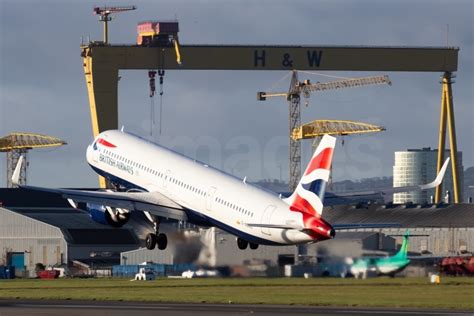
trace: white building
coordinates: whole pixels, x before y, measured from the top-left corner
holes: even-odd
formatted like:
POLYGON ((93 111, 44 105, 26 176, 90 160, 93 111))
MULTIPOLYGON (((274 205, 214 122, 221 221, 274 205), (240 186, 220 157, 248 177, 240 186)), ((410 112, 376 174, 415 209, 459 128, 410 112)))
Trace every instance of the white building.
MULTIPOLYGON (((395 152, 395 164, 393 168, 393 186, 396 187, 412 185, 423 184, 430 182, 436 177, 437 149, 432 149, 430 147, 419 149, 409 149, 406 151, 395 152)), ((400 204, 411 202, 418 204, 427 203, 431 203, 431 198, 434 194, 435 190, 431 190, 406 192, 400 193, 393 194, 393 203, 400 204)), ((450 197, 450 203, 452 200, 453 189, 452 174, 452 167, 449 165, 442 184, 443 200, 448 190, 450 197)), ((459 178, 459 184, 460 196, 462 199, 463 193, 463 177, 462 152, 458 152, 457 163, 459 178)), ((446 150, 444 157, 450 157, 450 151, 446 150)))

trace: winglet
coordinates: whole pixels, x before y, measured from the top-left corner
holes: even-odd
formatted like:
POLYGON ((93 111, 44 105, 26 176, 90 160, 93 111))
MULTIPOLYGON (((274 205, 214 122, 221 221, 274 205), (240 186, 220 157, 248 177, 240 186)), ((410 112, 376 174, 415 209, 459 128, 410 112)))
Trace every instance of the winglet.
POLYGON ((446 170, 450 160, 450 158, 447 158, 444 163, 441 169, 436 178, 433 182, 423 185, 420 186, 420 189, 423 190, 431 189, 436 187, 442 183, 446 170))
POLYGON ((13 184, 18 186, 19 184, 21 169, 23 163, 24 157, 22 154, 19 158, 18 162, 16 166, 11 179, 13 184))

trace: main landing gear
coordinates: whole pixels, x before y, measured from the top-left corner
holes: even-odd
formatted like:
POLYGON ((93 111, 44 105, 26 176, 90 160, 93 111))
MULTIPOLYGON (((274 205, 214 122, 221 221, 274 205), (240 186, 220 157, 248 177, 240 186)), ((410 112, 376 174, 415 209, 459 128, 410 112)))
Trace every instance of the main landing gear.
POLYGON ((254 243, 250 243, 247 241, 243 239, 239 238, 237 238, 237 245, 240 250, 245 250, 248 246, 253 250, 257 249, 259 245, 254 243))
POLYGON ((149 250, 153 250, 157 245, 158 249, 162 250, 166 249, 167 245, 167 238, 166 234, 162 233, 159 233, 159 222, 160 221, 157 220, 153 221, 155 233, 151 233, 147 234, 145 242, 146 244, 146 248, 149 250))

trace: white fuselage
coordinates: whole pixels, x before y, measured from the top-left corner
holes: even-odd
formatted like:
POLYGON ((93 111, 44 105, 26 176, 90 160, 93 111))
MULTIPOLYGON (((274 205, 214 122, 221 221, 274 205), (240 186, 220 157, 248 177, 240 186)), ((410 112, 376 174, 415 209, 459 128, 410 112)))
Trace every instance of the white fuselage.
POLYGON ((106 144, 95 142, 94 146, 90 145, 87 150, 87 160, 96 172, 128 188, 136 188, 151 192, 158 192, 183 207, 190 221, 202 222, 218 227, 250 242, 261 244, 296 244, 316 241, 312 236, 300 230, 262 227, 251 227, 246 224, 304 225, 302 213, 289 210, 289 205, 278 196, 248 183, 242 180, 155 144, 133 135, 118 131, 108 131, 101 133, 96 139, 104 139, 106 144))

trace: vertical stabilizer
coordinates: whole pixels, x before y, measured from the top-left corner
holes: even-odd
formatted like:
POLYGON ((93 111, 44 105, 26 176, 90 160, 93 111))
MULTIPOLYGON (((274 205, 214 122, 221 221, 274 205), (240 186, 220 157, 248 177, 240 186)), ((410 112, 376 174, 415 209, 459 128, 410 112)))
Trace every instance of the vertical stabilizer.
POLYGON ((328 135, 324 135, 320 143, 314 153, 295 191, 289 198, 284 200, 290 205, 290 210, 306 213, 310 215, 320 217, 322 213, 326 185, 329 179, 330 172, 334 150, 336 142, 336 138, 328 135))
POLYGON ((400 249, 394 257, 398 259, 406 259, 408 255, 408 242, 410 234, 408 229, 403 236, 403 239, 402 244, 400 249))

